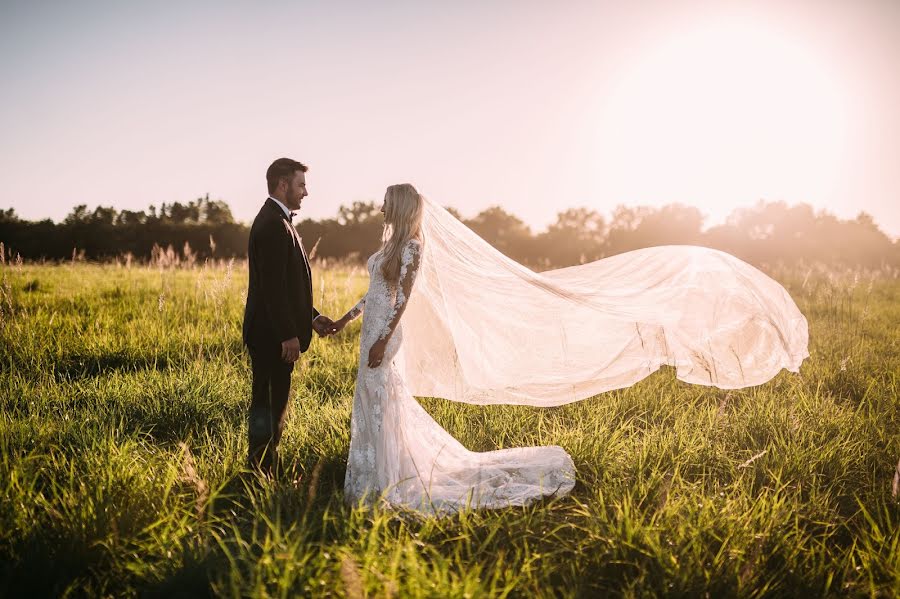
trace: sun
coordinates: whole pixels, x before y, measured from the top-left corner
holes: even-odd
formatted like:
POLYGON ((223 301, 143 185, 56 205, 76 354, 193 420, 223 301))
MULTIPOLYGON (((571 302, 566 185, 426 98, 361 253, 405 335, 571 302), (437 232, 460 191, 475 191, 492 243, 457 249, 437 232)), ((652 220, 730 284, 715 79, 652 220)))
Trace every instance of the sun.
POLYGON ((817 54, 816 48, 765 23, 733 18, 712 20, 660 41, 632 64, 623 65, 620 78, 602 94, 595 165, 603 202, 657 205, 677 201, 697 206, 709 217, 707 223, 720 221, 734 208, 765 198, 826 203, 833 195, 845 156, 849 114, 844 86, 824 54, 817 54))

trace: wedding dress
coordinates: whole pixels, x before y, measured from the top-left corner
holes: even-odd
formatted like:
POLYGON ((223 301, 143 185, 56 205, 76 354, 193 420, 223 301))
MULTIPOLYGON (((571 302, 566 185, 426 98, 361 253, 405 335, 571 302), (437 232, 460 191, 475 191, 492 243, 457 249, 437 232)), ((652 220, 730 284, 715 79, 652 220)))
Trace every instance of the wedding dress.
POLYGON ((667 364, 685 382, 731 388, 763 384, 783 369, 796 372, 808 354, 808 324, 785 289, 762 272, 726 253, 696 246, 661 246, 629 252, 587 264, 541 273, 534 272, 504 256, 441 207, 426 199, 421 240, 411 240, 402 252, 400 284, 390 285, 382 277, 380 251, 368 259, 370 287, 353 312, 364 312, 360 344, 360 360, 351 421, 351 440, 344 492, 348 501, 383 499, 390 504, 427 512, 452 512, 464 507, 494 507, 525 504, 542 496, 567 494, 574 486, 574 466, 568 454, 558 446, 515 448, 481 453, 468 451, 425 412, 413 396, 428 396, 475 404, 515 404, 546 407, 578 401, 633 384, 667 364), (380 367, 368 368, 368 351, 402 310, 380 367))
POLYGON ((574 467, 568 454, 559 446, 508 449, 479 453, 469 451, 432 419, 413 397, 404 382, 403 361, 397 358, 403 348, 403 318, 399 321, 387 345, 380 367, 368 368, 368 354, 372 344, 386 334, 388 325, 408 300, 420 266, 421 242, 412 239, 401 252, 400 285, 388 285, 381 272, 381 252, 374 254, 367 263, 370 279, 368 292, 352 311, 356 314, 364 310, 360 344, 360 360, 351 418, 351 441, 345 483, 345 495, 348 501, 385 499, 389 504, 427 512, 449 512, 464 507, 497 507, 524 503, 543 495, 568 493, 574 485, 574 467))

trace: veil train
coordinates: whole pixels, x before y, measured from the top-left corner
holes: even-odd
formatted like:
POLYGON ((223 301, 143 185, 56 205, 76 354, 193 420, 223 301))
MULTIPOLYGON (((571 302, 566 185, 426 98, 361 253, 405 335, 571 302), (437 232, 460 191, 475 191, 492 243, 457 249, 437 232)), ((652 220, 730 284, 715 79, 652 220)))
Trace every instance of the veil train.
POLYGON ((689 383, 734 388, 763 384, 783 369, 796 372, 808 354, 808 323, 784 288, 761 271, 724 252, 696 246, 663 246, 636 250, 583 265, 536 273, 504 256, 440 206, 426 199, 423 232, 426 240, 419 274, 403 318, 404 342, 401 352, 406 384, 412 394, 475 404, 561 405, 634 384, 666 364, 675 367, 678 378, 689 383))

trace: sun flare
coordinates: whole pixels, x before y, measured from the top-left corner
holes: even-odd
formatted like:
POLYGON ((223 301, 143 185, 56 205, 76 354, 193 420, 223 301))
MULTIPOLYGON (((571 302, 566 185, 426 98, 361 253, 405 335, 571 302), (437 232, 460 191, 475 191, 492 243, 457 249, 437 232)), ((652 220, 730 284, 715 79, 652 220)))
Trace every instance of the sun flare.
POLYGON ((849 109, 844 87, 825 56, 796 38, 788 38, 770 25, 744 20, 716 20, 667 38, 624 68, 616 84, 605 92, 599 126, 597 160, 605 198, 615 203, 659 204, 677 201, 698 206, 713 221, 721 220, 735 207, 763 198, 814 201, 830 198, 840 174, 848 126, 849 109))

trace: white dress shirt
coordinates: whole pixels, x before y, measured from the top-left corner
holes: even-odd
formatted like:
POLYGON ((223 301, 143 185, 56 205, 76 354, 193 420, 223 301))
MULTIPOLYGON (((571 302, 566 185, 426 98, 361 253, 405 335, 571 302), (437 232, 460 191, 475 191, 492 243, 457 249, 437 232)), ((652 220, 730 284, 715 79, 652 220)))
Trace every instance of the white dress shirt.
POLYGON ((291 221, 292 212, 279 200, 275 198, 270 195, 269 198, 273 200, 282 210, 288 218, 291 221))

